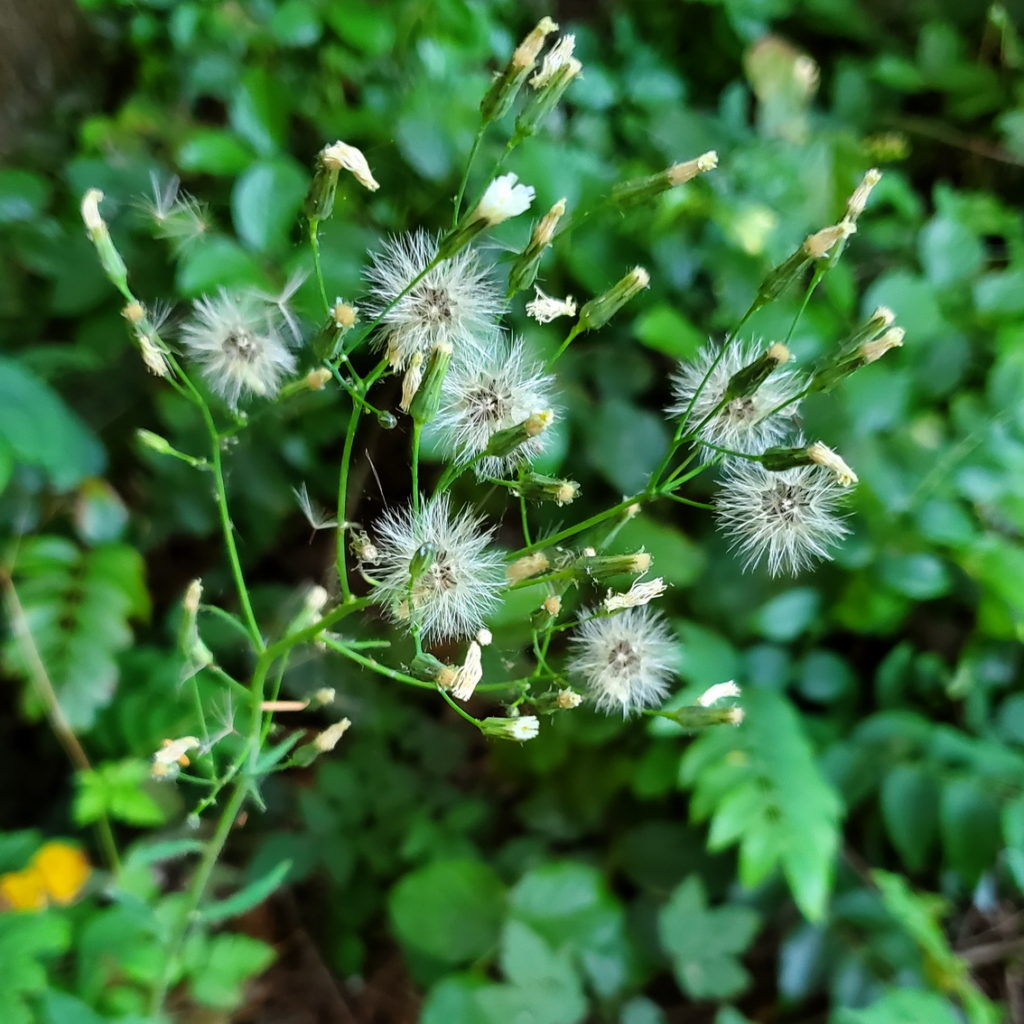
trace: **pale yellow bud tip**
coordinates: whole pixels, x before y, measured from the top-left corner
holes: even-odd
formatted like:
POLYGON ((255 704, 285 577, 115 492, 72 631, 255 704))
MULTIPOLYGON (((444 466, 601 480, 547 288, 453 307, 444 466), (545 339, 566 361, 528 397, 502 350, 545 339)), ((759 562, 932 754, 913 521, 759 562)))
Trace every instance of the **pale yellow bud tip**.
POLYGON ((514 582, 529 578, 547 569, 551 563, 543 552, 535 552, 517 559, 506 567, 506 577, 509 582, 514 582))
POLYGON ((191 618, 197 614, 203 591, 202 583, 200 579, 195 579, 189 583, 183 598, 183 606, 184 610, 191 618))
POLYGON ((526 420, 523 428, 528 437, 535 437, 541 434, 550 426, 554 419, 554 415, 552 410, 549 409, 534 413, 526 420))
POLYGON ((821 442, 816 442, 807 449, 807 454, 812 462, 830 471, 835 475, 838 482, 843 486, 850 486, 858 481, 857 475, 847 463, 833 450, 821 442))
POLYGON ((305 383, 308 389, 315 391, 322 390, 331 378, 331 372, 325 368, 319 368, 309 372, 305 379, 305 383))
POLYGON ((579 706, 582 702, 582 695, 570 689, 564 689, 558 692, 556 703, 559 708, 565 710, 573 709, 579 706))
POLYGON ((894 347, 902 347, 905 334, 904 328, 894 327, 884 333, 881 337, 863 344, 859 351, 865 363, 871 363, 878 360, 894 347))
POLYGON ((321 159, 324 165, 335 170, 348 170, 356 178, 358 182, 370 191, 376 191, 380 186, 373 176, 365 156, 358 148, 349 145, 339 140, 327 147, 321 151, 321 159))
POLYGON ((146 313, 144 306, 136 300, 127 304, 122 311, 122 316, 135 326, 145 317, 146 313))
POLYGON ((792 359, 792 355, 787 346, 781 343, 773 343, 767 350, 767 356, 775 362, 780 365, 787 363, 792 359))
POLYGON ((826 256, 835 244, 855 233, 856 227, 852 221, 844 219, 839 224, 825 228, 807 237, 803 244, 804 251, 813 258, 819 259, 826 256))
POLYGON ((358 312, 357 308, 350 304, 337 300, 331 311, 335 324, 342 329, 349 329, 357 322, 358 316, 358 312))
POLYGON ((92 232, 105 230, 105 224, 99 210, 99 203, 104 198, 104 194, 100 189, 93 188, 86 191, 81 202, 81 216, 88 231, 92 232))
POLYGON ((652 561, 652 556, 646 552, 638 552, 632 556, 630 568, 630 572, 640 573, 644 573, 650 568, 652 561))
POLYGON ((556 595, 551 595, 546 598, 542 604, 543 610, 553 617, 555 617, 560 614, 562 601, 560 597, 556 595))
POLYGON ((332 751, 345 733, 351 727, 351 721, 347 717, 342 719, 317 735, 313 741, 313 744, 319 752, 324 753, 332 751))

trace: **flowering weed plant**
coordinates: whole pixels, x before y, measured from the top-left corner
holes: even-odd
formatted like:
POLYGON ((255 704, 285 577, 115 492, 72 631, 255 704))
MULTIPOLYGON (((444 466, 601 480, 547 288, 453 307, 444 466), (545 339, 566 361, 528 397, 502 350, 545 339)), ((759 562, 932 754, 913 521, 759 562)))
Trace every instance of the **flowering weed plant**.
MULTIPOLYGON (((534 189, 509 169, 582 72, 572 38, 546 17, 517 47, 481 101, 480 120, 446 223, 410 224, 402 234, 381 236, 365 255, 364 294, 339 297, 320 260, 319 234, 344 192, 352 203, 381 190, 369 160, 353 142, 330 142, 316 155, 302 223, 322 307, 317 320, 303 324, 289 303, 295 280, 278 295, 220 286, 168 320, 157 299, 139 294, 104 220, 101 192, 90 189, 82 199, 82 217, 106 275, 125 299, 124 318, 150 373, 188 402, 206 435, 205 451, 184 451, 178 440, 143 431, 142 444, 209 477, 235 591, 207 604, 199 580, 183 595, 180 640, 195 703, 194 722, 153 755, 152 776, 198 789, 191 822, 214 818, 198 864, 166 935, 164 967, 152 989, 151 1011, 162 1011, 201 915, 210 880, 238 815, 260 808, 267 776, 326 757, 360 720, 344 717, 311 736, 300 719, 304 709, 331 707, 330 692, 297 701, 281 698, 300 650, 318 650, 385 684, 402 684, 449 705, 467 726, 497 740, 528 742, 553 718, 587 704, 609 716, 662 718, 691 730, 735 726, 745 718, 744 697, 732 682, 709 678, 701 700, 672 701, 681 644, 657 606, 667 588, 644 544, 624 554, 610 550, 623 528, 650 505, 686 506, 712 513, 747 569, 775 574, 798 574, 829 556, 847 532, 842 504, 858 476, 824 441, 803 436, 799 403, 810 394, 828 394, 856 371, 902 344, 903 334, 886 307, 849 329, 814 366, 796 366, 788 344, 819 285, 851 245, 879 173, 869 169, 835 223, 815 232, 766 276, 734 329, 674 369, 670 407, 671 441, 643 487, 589 516, 573 517, 579 483, 538 468, 562 413, 560 362, 571 347, 578 352, 628 304, 642 303, 651 278, 643 266, 622 266, 619 280, 593 296, 550 296, 541 289, 550 251, 571 245, 579 224, 641 207, 707 173, 729 174, 728 155, 709 152, 647 176, 619 181, 598 204, 574 211, 564 199, 537 211, 534 189), (293 486, 312 528, 335 533, 335 560, 283 626, 256 615, 233 522, 229 472, 232 448, 268 403, 287 403, 303 392, 326 388, 338 401, 337 487, 333 509, 316 509, 300 479, 293 486), (370 427, 402 434, 408 474, 406 497, 368 522, 353 520, 359 489, 375 472, 359 458, 361 433, 370 427), (252 660, 247 677, 220 666, 204 633, 214 617, 245 637, 252 660), (794 290, 804 298, 784 338, 745 336, 752 315, 794 290), (508 641, 492 617, 514 597, 525 612, 528 646, 508 641), (524 313, 538 324, 565 323, 562 343, 546 348, 528 327, 514 333, 510 317, 524 313), (489 231, 516 218, 520 232, 515 250, 496 260, 489 231), (495 167, 478 167, 481 142, 489 133, 507 140, 495 167), (718 480, 712 504, 695 498, 691 483, 705 473, 718 480), (439 469, 421 458, 424 443, 443 456, 439 469)), ((164 188, 150 210, 156 234, 186 246, 204 207, 164 188)))

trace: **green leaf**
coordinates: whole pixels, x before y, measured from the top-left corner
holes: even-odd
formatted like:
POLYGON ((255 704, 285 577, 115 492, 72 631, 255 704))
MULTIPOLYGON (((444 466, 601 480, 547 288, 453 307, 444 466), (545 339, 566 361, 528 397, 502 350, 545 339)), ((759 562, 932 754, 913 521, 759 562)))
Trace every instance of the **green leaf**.
POLYGON ((232 192, 232 213, 236 231, 247 244, 261 252, 278 250, 286 246, 308 188, 309 178, 304 168, 288 157, 254 164, 236 183, 232 192))
POLYGON ((180 262, 177 277, 177 287, 183 296, 192 297, 214 292, 220 288, 236 288, 254 286, 269 286, 269 280, 254 257, 235 241, 222 237, 212 237, 195 245, 184 254, 180 262))
POLYGON ((358 50, 370 56, 380 56, 390 51, 394 47, 396 26, 392 18, 381 17, 379 8, 367 0, 346 0, 345 6, 328 5, 324 16, 340 38, 358 50))
POLYGON ((116 762, 106 762, 93 770, 79 773, 76 780, 77 788, 73 811, 76 822, 81 825, 90 824, 98 820, 105 814, 117 820, 141 827, 160 825, 165 821, 165 812, 143 787, 149 780, 149 766, 144 761, 128 759, 116 762))
POLYGON ((0 224, 8 224, 30 221, 41 215, 49 200, 51 187, 43 177, 26 170, 8 168, 0 170, 0 224))
POLYGON ((229 113, 231 125, 238 134, 252 145, 260 155, 271 155, 279 151, 284 147, 288 118, 288 107, 290 96, 273 74, 263 68, 253 67, 245 71, 240 84, 234 91, 229 113))
POLYGON ((273 962, 276 954, 271 946, 248 936, 237 934, 220 934, 194 947, 187 966, 191 980, 191 995, 201 1004, 221 1010, 233 1010, 241 1004, 243 996, 242 987, 245 982, 261 972, 273 962))
POLYGON ((751 618, 751 627, 765 638, 780 641, 791 641, 810 629, 813 623, 820 618, 821 597, 818 591, 809 587, 801 587, 785 591, 772 598, 760 607, 751 618))
POLYGON ((914 989, 892 989, 876 1002, 862 1009, 840 1009, 833 1024, 958 1024, 959 1018, 953 1006, 945 999, 933 993, 914 989))
POLYGON ((38 467, 44 471, 55 489, 62 492, 71 489, 86 477, 98 475, 102 471, 105 460, 103 449, 91 431, 54 391, 13 360, 0 357, 0 445, 13 462, 38 467))
POLYGON ((602 403, 586 424, 585 449, 588 460, 595 471, 601 473, 616 490, 623 494, 633 494, 644 487, 651 473, 659 463, 667 447, 669 434, 662 418, 621 399, 615 398, 602 403))
POLYGON ((491 869, 479 861, 465 860, 448 860, 429 863, 402 878, 392 890, 389 899, 390 914, 398 939, 408 948, 439 961, 452 964, 465 963, 492 950, 496 944, 504 912, 505 892, 501 881, 491 869))
POLYGON ((665 304, 658 304, 641 314, 634 323, 633 332, 640 341, 649 348, 679 360, 692 359, 706 340, 705 335, 697 329, 672 306, 665 304))
POLYGON ((185 171, 222 176, 235 176, 245 170, 253 161, 252 151, 235 135, 222 129, 202 128, 196 130, 182 143, 177 152, 177 163, 185 171))
POLYGON ((283 882, 293 864, 289 859, 279 863, 231 896, 214 902, 202 909, 201 916, 204 921, 213 923, 225 920, 242 914, 265 901, 283 882))
POLYGON ((936 216, 923 227, 918 238, 919 252, 927 277, 936 288, 943 288, 972 276, 982 267, 985 257, 985 250, 975 233, 962 223, 945 216, 936 216))
MULTIPOLYGON (((35 537, 22 544, 13 579, 24 614, 23 628, 28 634, 70 725, 78 731, 90 728, 98 710, 110 703, 118 678, 117 654, 132 642, 128 619, 147 616, 149 610, 141 557, 135 549, 121 544, 107 544, 82 552, 62 538, 35 537)), ((41 715, 44 710, 34 679, 35 661, 27 642, 19 634, 9 639, 2 650, 6 667, 26 680, 24 703, 31 715, 41 715)))
POLYGON ((839 838, 840 800, 819 769, 795 711, 781 695, 759 686, 744 689, 745 720, 739 728, 708 731, 694 742, 682 760, 680 782, 695 789, 690 812, 695 821, 710 818, 715 850, 738 842, 740 850, 740 880, 749 887, 761 883, 775 867, 781 867, 797 905, 807 918, 818 921, 825 913, 839 838))
POLYGON ((735 905, 709 909, 701 880, 694 875, 678 886, 658 916, 658 928, 661 941, 672 962, 675 976, 680 988, 694 999, 727 999, 741 992, 749 982, 749 976, 737 959, 750 943, 759 926, 759 916, 750 908, 735 905))
POLYGON ((316 9, 304 0, 284 0, 274 12, 270 22, 270 30, 277 42, 284 46, 307 47, 317 42, 322 32, 322 26, 316 9))
POLYGON ((928 865, 938 834, 938 808, 940 788, 934 776, 934 770, 923 764, 904 764, 894 767, 883 780, 880 795, 882 816, 891 839, 907 867, 913 871, 919 871, 928 865))
POLYGON ((0 913, 0 1019, 6 1024, 36 1024, 36 1016, 29 1008, 27 997, 43 993, 49 986, 45 962, 66 953, 71 943, 71 932, 69 920, 57 912, 52 910, 32 913, 0 913))
POLYGON ((941 834, 947 862, 961 874, 968 885, 973 886, 983 872, 992 867, 1001 848, 1000 806, 990 787, 980 780, 968 777, 959 777, 943 786, 940 809, 941 834))

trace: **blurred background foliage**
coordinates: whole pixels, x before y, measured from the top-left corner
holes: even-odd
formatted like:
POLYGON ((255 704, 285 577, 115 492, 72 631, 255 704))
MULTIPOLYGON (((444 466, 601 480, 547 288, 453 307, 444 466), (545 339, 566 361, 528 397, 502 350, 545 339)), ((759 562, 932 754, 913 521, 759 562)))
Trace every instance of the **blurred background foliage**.
MULTIPOLYGON (((145 374, 77 217, 80 193, 98 185, 140 295, 181 301, 226 284, 277 291, 312 263, 295 224, 317 150, 337 137, 362 147, 383 187, 370 198, 347 192, 321 234, 328 288, 358 302, 366 254, 390 229, 445 226, 489 75, 544 12, 575 33, 585 72, 549 126, 511 161, 543 210, 563 195, 572 209, 600 203, 612 183, 716 148, 721 169, 637 212, 592 217, 560 243, 542 273, 545 291, 590 298, 637 262, 651 270, 652 290, 563 361, 565 425, 548 467, 581 481, 583 513, 636 490, 664 451, 668 370, 740 319, 763 275, 809 232, 835 220, 867 167, 885 172, 856 235, 799 324, 791 348, 806 363, 880 303, 894 308, 907 345, 804 412, 808 434, 833 443, 859 472, 851 537, 832 566, 794 581, 743 574, 704 514, 683 507, 649 509, 619 536, 623 550, 645 545, 673 590, 665 602, 683 641, 682 693, 733 677, 745 687, 746 724, 691 739, 670 723, 622 724, 581 710, 558 717, 529 745, 491 745, 428 701, 318 657, 293 666, 292 696, 329 684, 355 724, 339 750, 316 768, 281 775, 232 842, 217 883, 244 887, 190 954, 177 1006, 180 1020, 510 1022, 937 1024, 1024 1019, 1024 691, 1024 225, 1018 203, 1024 152, 1024 51, 1010 10, 950 0, 739 0, 528 7, 505 0, 255 0, 229 3, 81 0, 87 55, 0 174, 0 476, 5 575, 13 568, 18 606, 90 766, 71 776, 34 690, 32 660, 14 634, 4 642, 9 712, 0 723, 3 787, 0 868, 0 920, 0 1016, 6 1022, 138 1022, 159 966, 152 952, 196 844, 187 792, 147 782, 147 759, 164 738, 190 732, 191 704, 178 690, 174 642, 181 591, 197 575, 214 594, 229 593, 207 478, 134 442, 139 426, 200 448, 191 410, 145 374), (210 231, 180 252, 154 239, 139 204, 155 172, 211 202, 210 231), (95 866, 82 894, 59 890, 38 867, 45 841, 64 838, 95 866), (87 830, 103 810, 115 819, 125 867, 115 882, 87 830)), ((328 582, 334 538, 310 533, 291 494, 302 482, 325 505, 332 497, 345 406, 327 391, 259 411, 228 460, 235 515, 262 622, 287 621, 306 582, 328 582)), ((362 521, 407 487, 402 432, 370 427, 363 436, 362 521)), ((757 314, 752 336, 784 337, 799 295, 757 314)), ((539 350, 558 344, 558 329, 525 324, 520 296, 513 322, 539 350)), ((208 641, 226 663, 239 657, 237 639, 212 621, 208 641)), ((486 245, 521 247, 529 227, 524 217, 486 245)), ((308 279, 295 301, 312 323, 318 303, 308 279)), ((494 626, 504 646, 515 644, 512 608, 494 626)), ((492 162, 506 141, 498 130, 483 145, 492 162)))

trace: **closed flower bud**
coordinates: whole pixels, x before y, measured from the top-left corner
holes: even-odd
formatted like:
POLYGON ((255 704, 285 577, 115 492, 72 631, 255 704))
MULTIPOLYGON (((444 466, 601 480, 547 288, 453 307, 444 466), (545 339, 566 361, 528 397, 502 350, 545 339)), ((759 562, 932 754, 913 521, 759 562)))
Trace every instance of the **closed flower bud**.
POLYGON ((449 342, 439 342, 432 350, 422 382, 409 405, 409 413, 415 422, 420 425, 430 422, 436 415, 439 407, 443 382, 452 358, 453 348, 449 342))
POLYGON ((550 617, 556 617, 561 613, 562 603, 560 596, 556 595, 549 595, 542 603, 541 607, 550 617))
POLYGON ((593 330, 599 328, 608 322, 620 308, 643 290, 649 287, 650 277, 645 268, 637 266, 608 290, 585 304, 581 310, 578 323, 581 330, 593 330))
POLYGON ((556 698, 557 707, 563 710, 568 710, 576 708, 581 704, 583 699, 582 695, 573 690, 567 688, 559 691, 556 698))
POLYGON ((537 58, 547 36, 559 27, 551 18, 545 16, 517 47, 505 69, 498 74, 481 103, 481 114, 485 124, 504 116, 510 109, 520 89, 533 69, 537 58))
POLYGON ((351 725, 351 721, 346 717, 333 724, 316 736, 313 743, 319 753, 331 752, 351 725))
POLYGON ((407 413, 422 381, 423 371, 423 354, 417 351, 413 355, 406 370, 402 384, 402 393, 400 403, 400 408, 407 413))
POLYGON ((723 397, 726 402, 749 396, 756 392, 779 366, 789 362, 792 357, 790 351, 783 343, 773 343, 761 356, 735 373, 729 380, 723 397))
POLYGON ((506 580, 510 583, 518 582, 532 577, 547 570, 550 566, 550 561, 544 553, 540 551, 525 555, 509 564, 506 568, 506 580))
POLYGON ((331 378, 331 372, 325 368, 322 367, 309 372, 303 380, 307 389, 313 391, 318 391, 323 389, 331 378))
POLYGON ((848 201, 846 213, 846 218, 856 223, 857 219, 864 210, 871 192, 880 180, 882 175, 877 169, 870 169, 865 174, 848 201))
POLYGON ((136 429, 136 437, 138 441, 146 447, 158 454, 165 455, 173 455, 177 452, 164 437, 143 428, 136 429))
POLYGON ((856 474, 842 458, 833 450, 821 442, 815 442, 806 450, 812 463, 821 466, 834 474, 838 483, 843 486, 850 486, 858 482, 858 478, 856 474))
POLYGON ((863 344, 859 352, 865 364, 875 362, 893 348, 902 347, 905 334, 904 328, 895 327, 890 329, 878 338, 863 344))
POLYGON ((743 712, 741 708, 730 707, 724 708, 717 708, 698 706, 685 706, 669 712, 660 712, 659 717, 668 718, 686 729, 697 730, 720 725, 739 725, 743 719, 743 712))
POLYGON ((523 475, 517 483, 517 489, 522 496, 529 500, 544 501, 553 501, 561 507, 575 500, 579 492, 579 484, 574 481, 553 478, 533 473, 528 473, 523 475))
POLYGON ((509 296, 534 284, 538 272, 541 259, 545 250, 551 242, 558 223, 566 209, 566 199, 559 200, 543 218, 535 226, 529 243, 513 264, 509 276, 509 296))
POLYGON ((625 574, 639 575, 649 570, 653 559, 649 553, 641 551, 629 554, 600 556, 584 553, 582 561, 583 567, 587 574, 598 581, 625 574))
POLYGON ((109 234, 108 228, 99 211, 99 204, 103 197, 103 192, 94 188, 86 191, 81 202, 81 215, 88 234, 96 249, 101 265, 107 276, 123 295, 130 296, 127 287, 127 269, 109 234))
POLYGON ((580 75, 583 66, 572 54, 574 46, 574 36, 566 35, 546 55, 541 69, 530 80, 533 92, 516 121, 514 135, 509 143, 514 146, 534 134, 540 124, 559 101, 571 82, 580 75))
POLYGON ((838 242, 843 241, 856 231, 855 224, 851 221, 844 219, 839 224, 827 227, 807 237, 802 246, 803 250, 814 259, 821 259, 828 255, 830 251, 838 242))
POLYGON ((349 171, 362 186, 371 191, 379 190, 379 183, 374 179, 365 156, 358 148, 349 145, 339 140, 321 151, 320 159, 325 166, 336 171, 345 170, 349 171))
POLYGON ((659 173, 622 182, 613 187, 609 200, 621 209, 628 209, 654 199, 663 193, 689 181, 698 175, 717 168, 718 160, 716 151, 710 151, 695 159, 674 164, 659 173))
POLYGON ((521 445, 543 433, 553 421, 554 416, 552 410, 545 410, 531 414, 526 420, 516 425, 497 432, 492 435, 484 452, 485 457, 505 458, 521 445))
POLYGON ((521 716, 517 718, 504 718, 490 717, 483 719, 480 723, 481 731, 486 735, 508 740, 523 742, 536 737, 539 732, 539 720, 534 716, 521 716))
POLYGON ((421 652, 415 656, 409 666, 410 673, 417 678, 429 682, 441 682, 442 678, 455 671, 450 666, 446 665, 434 656, 426 652, 421 652))

